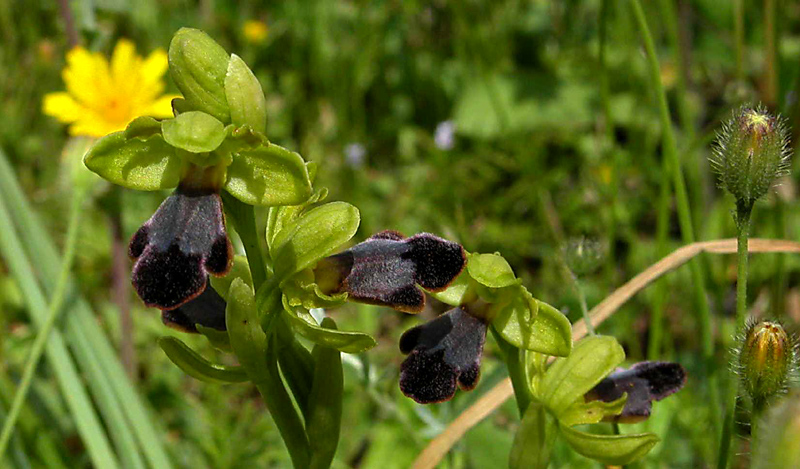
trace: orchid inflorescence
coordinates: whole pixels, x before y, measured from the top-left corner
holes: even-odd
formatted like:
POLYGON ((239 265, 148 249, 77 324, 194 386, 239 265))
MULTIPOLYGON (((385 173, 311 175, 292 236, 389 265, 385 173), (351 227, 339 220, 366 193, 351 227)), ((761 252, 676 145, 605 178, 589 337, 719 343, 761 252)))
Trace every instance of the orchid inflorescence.
POLYGON ((132 237, 128 251, 133 262, 132 284, 145 305, 162 310, 162 322, 181 331, 204 334, 216 348, 235 354, 240 366, 213 365, 175 337, 159 341, 169 358, 190 375, 211 382, 252 382, 258 387, 286 443, 295 467, 328 467, 335 452, 341 418, 342 378, 340 352, 360 353, 376 345, 367 333, 339 330, 331 317, 318 322, 312 310, 329 310, 350 302, 373 304, 408 313, 422 312, 428 295, 451 307, 449 311, 402 334, 399 349, 406 357, 400 368, 399 388, 407 396, 422 404, 449 401, 459 388, 469 390, 478 384, 485 340, 490 330, 503 352, 518 396, 523 419, 511 461, 516 467, 545 467, 550 449, 531 444, 551 442, 557 431, 579 452, 602 462, 624 464, 646 454, 658 438, 651 434, 617 436, 612 440, 570 428, 576 424, 647 418, 653 403, 682 387, 686 375, 678 364, 648 362, 620 372, 611 372, 625 358, 620 345, 612 337, 594 336, 573 346, 571 324, 560 311, 533 297, 500 254, 467 253, 461 245, 425 232, 408 237, 394 231, 383 231, 339 252, 356 233, 360 222, 358 209, 344 202, 323 203, 328 191, 312 187, 316 166, 295 153, 267 140, 265 97, 258 81, 240 57, 229 54, 201 30, 180 29, 169 48, 169 72, 184 97, 172 100, 173 117, 161 120, 143 116, 98 141, 85 157, 85 166, 111 182, 136 190, 175 190, 132 237), (257 234, 253 206, 269 206, 265 238, 257 234), (247 257, 236 255, 229 238, 226 215, 244 244, 247 257), (297 339, 298 335, 314 345, 311 352, 297 339), (551 366, 545 365, 551 357, 561 357, 551 366))

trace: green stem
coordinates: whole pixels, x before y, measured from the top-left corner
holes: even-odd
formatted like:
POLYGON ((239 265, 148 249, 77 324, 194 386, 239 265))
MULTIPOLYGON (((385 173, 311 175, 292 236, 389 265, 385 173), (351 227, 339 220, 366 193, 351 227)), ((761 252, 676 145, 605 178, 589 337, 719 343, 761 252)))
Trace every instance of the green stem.
MULTIPOLYGON (((753 204, 737 202, 736 221, 738 232, 737 241, 737 290, 736 313, 736 327, 739 332, 743 330, 745 323, 747 308, 746 294, 747 290, 748 260, 748 239, 751 215, 753 204)), ((727 398, 726 415, 719 449, 717 469, 723 469, 727 468, 733 433, 735 411, 738 392, 738 377, 735 373, 731 373, 732 381, 727 398)))
POLYGON ((240 201, 225 191, 222 191, 222 198, 225 209, 242 241, 247 257, 253 281, 254 286, 257 291, 267 279, 267 275, 264 258, 262 251, 255 220, 255 208, 240 201))
POLYGON ((574 288, 578 297, 579 302, 584 321, 589 335, 595 335, 595 330, 589 315, 585 294, 580 284, 579 280, 574 273, 570 272, 573 282, 574 288))
POLYGON ((765 80, 764 99, 768 107, 775 109, 778 103, 778 58, 775 22, 776 18, 776 0, 764 0, 764 13, 765 55, 766 59, 765 70, 765 80))
MULTIPOLYGON (((672 175, 675 193, 678 216, 683 243, 688 245, 695 242, 695 236, 687 191, 682 172, 666 96, 660 77, 660 69, 653 41, 640 0, 631 0, 634 15, 643 40, 650 72, 651 85, 657 96, 662 132, 665 169, 672 175)), ((706 292, 705 281, 701 265, 696 259, 689 263, 691 272, 696 304, 698 311, 703 356, 709 375, 714 352, 711 315, 706 292)), ((716 430, 720 428, 719 415, 719 393, 715 378, 709 379, 710 403, 712 407, 712 422, 716 430)))
POLYGON ((70 273, 75 254, 77 243, 77 237, 82 203, 85 195, 82 191, 77 190, 73 194, 70 211, 64 255, 55 291, 50 301, 47 317, 34 342, 24 370, 20 385, 15 395, 10 409, 0 434, 0 457, 4 453, 10 440, 11 435, 30 388, 35 371, 46 346, 48 338, 59 317, 64 301, 70 273))
POLYGON ((494 328, 490 326, 492 334, 503 353, 509 376, 511 380, 517 404, 521 417, 525 415, 526 410, 533 399, 531 388, 530 380, 528 376, 526 358, 526 351, 518 349, 506 341, 494 328))

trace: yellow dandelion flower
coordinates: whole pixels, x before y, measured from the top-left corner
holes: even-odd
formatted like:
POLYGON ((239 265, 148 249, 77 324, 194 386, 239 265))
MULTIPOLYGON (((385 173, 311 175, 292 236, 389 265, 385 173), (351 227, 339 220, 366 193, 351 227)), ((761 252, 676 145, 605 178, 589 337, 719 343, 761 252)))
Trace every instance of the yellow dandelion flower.
POLYGON ((263 43, 268 36, 268 26, 263 21, 253 20, 249 20, 244 23, 242 30, 243 34, 247 41, 256 44, 263 43))
POLYGON ((144 116, 163 118, 172 117, 171 102, 175 95, 163 95, 165 85, 162 78, 168 67, 167 53, 159 49, 153 52, 146 58, 137 55, 134 44, 130 40, 122 39, 117 42, 110 63, 101 53, 92 53, 81 47, 73 48, 67 55, 67 65, 62 74, 67 91, 46 94, 43 101, 43 112, 69 125, 70 135, 82 135, 98 137, 124 129, 135 117, 144 116))

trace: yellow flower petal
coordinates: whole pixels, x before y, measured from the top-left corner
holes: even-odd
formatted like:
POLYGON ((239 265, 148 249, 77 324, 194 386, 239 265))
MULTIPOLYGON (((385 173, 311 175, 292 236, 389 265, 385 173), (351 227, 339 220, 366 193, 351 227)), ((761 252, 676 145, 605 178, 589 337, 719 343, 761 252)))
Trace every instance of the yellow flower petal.
POLYGON ((114 50, 111 61, 111 71, 113 81, 118 84, 123 83, 127 80, 135 79, 136 71, 138 68, 138 58, 135 52, 135 46, 131 41, 124 39, 120 39, 117 43, 114 50))
POLYGON ((145 115, 157 118, 168 118, 173 117, 171 101, 175 98, 180 98, 180 95, 165 95, 154 102, 148 107, 144 111, 141 115, 145 115))
POLYGON ((62 74, 69 93, 84 105, 94 107, 101 102, 110 82, 107 63, 102 55, 88 52, 81 46, 70 51, 67 56, 67 65, 62 74))
POLYGON ((77 121, 88 112, 85 108, 75 101, 69 93, 62 92, 46 94, 43 101, 43 112, 48 115, 55 117, 61 122, 70 123, 77 121))

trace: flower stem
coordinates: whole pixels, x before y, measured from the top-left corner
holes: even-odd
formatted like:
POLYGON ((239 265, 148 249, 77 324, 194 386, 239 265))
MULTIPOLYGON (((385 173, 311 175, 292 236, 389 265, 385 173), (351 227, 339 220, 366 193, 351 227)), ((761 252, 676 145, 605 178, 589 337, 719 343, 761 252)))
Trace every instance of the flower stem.
POLYGON ((70 273, 75 255, 82 202, 84 201, 84 191, 76 190, 73 194, 70 210, 65 248, 61 268, 54 293, 50 301, 48 309, 48 315, 34 342, 25 367, 21 381, 16 393, 0 434, 0 457, 5 452, 15 425, 31 385, 34 374, 45 347, 49 335, 56 323, 63 306, 70 273))
POLYGON ((503 353, 509 376, 511 380, 518 408, 521 416, 525 415, 525 412, 533 398, 530 385, 530 380, 528 376, 526 358, 526 351, 518 349, 509 343, 491 326, 490 327, 492 334, 503 353))
MULTIPOLYGON (((737 241, 737 290, 736 313, 736 326, 738 332, 744 328, 747 307, 746 296, 748 265, 748 241, 750 221, 753 203, 743 203, 737 201, 736 223, 738 231, 737 241)), ((717 469, 723 469, 727 468, 733 431, 735 410, 738 392, 738 378, 735 373, 731 373, 732 381, 729 391, 723 430, 719 451, 717 469)))
POLYGON ((574 273, 570 272, 572 277, 573 283, 574 288, 578 297, 579 302, 584 321, 586 325, 587 331, 589 335, 595 335, 595 330, 589 315, 585 294, 578 278, 574 273))
POLYGON ((254 286, 257 291, 267 279, 267 275, 264 257, 262 251, 255 220, 255 208, 240 201, 225 191, 221 191, 221 195, 227 215, 231 218, 234 226, 242 241, 248 261, 253 281, 254 286))

